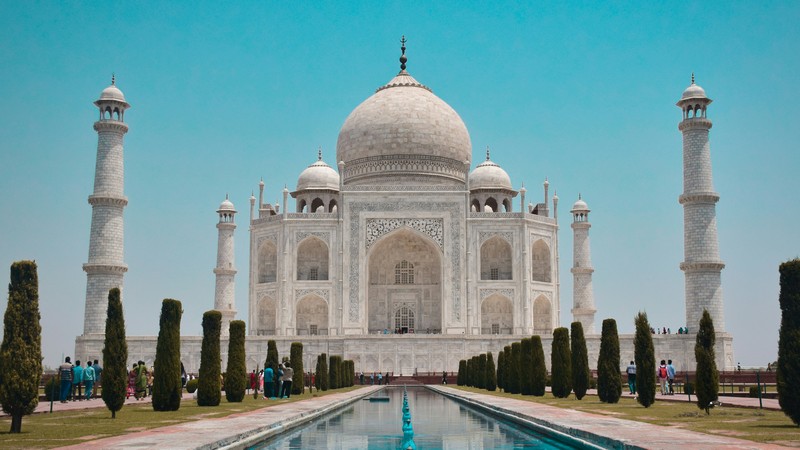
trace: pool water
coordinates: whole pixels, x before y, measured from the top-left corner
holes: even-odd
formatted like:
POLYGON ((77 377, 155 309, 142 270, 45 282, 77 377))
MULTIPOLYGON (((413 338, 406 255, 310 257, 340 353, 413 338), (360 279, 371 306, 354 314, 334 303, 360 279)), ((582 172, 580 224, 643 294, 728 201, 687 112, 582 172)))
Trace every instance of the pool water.
MULTIPOLYGON (((414 434, 414 441, 418 449, 512 449, 525 448, 548 449, 571 449, 576 447, 574 443, 564 443, 517 426, 485 415, 426 388, 408 388, 408 399, 414 434)), ((252 447, 252 449, 399 449, 402 442, 402 409, 403 389, 390 387, 372 395, 389 398, 389 402, 371 402, 365 399, 252 447)))

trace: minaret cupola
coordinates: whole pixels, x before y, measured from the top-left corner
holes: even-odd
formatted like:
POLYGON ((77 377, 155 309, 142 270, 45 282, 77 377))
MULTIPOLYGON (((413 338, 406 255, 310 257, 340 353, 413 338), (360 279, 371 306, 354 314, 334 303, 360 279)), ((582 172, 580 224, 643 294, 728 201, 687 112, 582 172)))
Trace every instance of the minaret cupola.
POLYGON ((510 178, 506 171, 490 159, 490 152, 487 145, 486 154, 486 160, 480 164, 469 174, 470 208, 471 212, 512 212, 512 198, 516 197, 517 193, 513 188, 510 178))
POLYGON ((102 91, 99 99, 93 103, 98 107, 100 114, 100 121, 112 120, 119 122, 124 122, 124 114, 126 109, 130 108, 130 104, 126 102, 124 95, 117 87, 115 83, 115 75, 112 75, 111 85, 106 88, 102 91))

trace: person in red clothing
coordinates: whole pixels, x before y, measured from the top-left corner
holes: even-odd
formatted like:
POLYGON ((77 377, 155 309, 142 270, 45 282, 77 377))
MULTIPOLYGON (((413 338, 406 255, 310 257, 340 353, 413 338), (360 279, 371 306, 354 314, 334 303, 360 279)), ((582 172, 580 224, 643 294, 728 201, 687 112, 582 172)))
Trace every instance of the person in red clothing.
POLYGON ((252 389, 255 394, 257 387, 257 380, 256 373, 255 369, 251 372, 250 377, 250 389, 251 391, 252 389))

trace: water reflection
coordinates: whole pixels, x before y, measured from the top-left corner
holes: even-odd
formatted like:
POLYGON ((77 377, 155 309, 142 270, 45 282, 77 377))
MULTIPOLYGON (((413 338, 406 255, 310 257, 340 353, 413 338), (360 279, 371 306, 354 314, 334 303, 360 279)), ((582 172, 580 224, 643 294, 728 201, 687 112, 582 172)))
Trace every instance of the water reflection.
MULTIPOLYGON (((514 448, 567 449, 572 447, 523 430, 513 425, 497 421, 425 388, 409 388, 408 400, 413 419, 414 439, 418 449, 510 449, 514 448)), ((378 402, 360 401, 334 415, 328 416, 251 448, 259 449, 398 449, 402 442, 402 389, 388 388, 379 395, 389 395, 390 402, 378 402)))

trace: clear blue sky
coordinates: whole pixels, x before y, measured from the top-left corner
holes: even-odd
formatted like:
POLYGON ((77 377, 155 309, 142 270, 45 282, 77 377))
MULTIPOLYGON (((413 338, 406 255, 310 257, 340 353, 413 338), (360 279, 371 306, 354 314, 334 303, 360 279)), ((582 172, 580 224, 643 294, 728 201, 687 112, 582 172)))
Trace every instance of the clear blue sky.
POLYGON ((597 321, 613 316, 622 333, 632 332, 634 313, 645 309, 654 325, 675 328, 684 325, 682 210, 676 199, 682 190, 681 113, 675 104, 693 72, 714 102, 709 109, 715 187, 722 197, 717 207, 727 330, 733 333, 736 358, 744 365, 764 365, 777 356, 778 263, 800 255, 800 209, 796 198, 799 161, 800 2, 729 2, 586 3, 416 2, 0 2, 0 206, 0 284, 8 283, 8 268, 15 259, 36 259, 39 269, 44 353, 48 366, 74 351, 74 337, 82 332, 86 277, 80 266, 87 260, 91 209, 86 200, 92 189, 97 137, 91 126, 97 115, 92 103, 109 83, 112 71, 133 108, 125 115, 130 129, 125 141, 127 207, 125 211, 126 254, 125 307, 128 334, 157 334, 160 301, 168 296, 184 302, 183 333, 200 334, 201 312, 213 308, 217 207, 227 192, 241 213, 236 237, 237 305, 242 319, 247 310, 248 198, 263 175, 269 202, 278 199, 285 183, 292 189, 300 172, 315 159, 318 145, 326 161, 333 164, 338 131, 350 111, 398 71, 399 36, 408 36, 408 70, 454 108, 468 125, 477 162, 489 144, 493 160, 507 170, 516 188, 524 182, 530 199, 539 199, 545 176, 561 197, 561 324, 570 323, 572 242, 568 211, 580 191, 590 207, 597 321))

